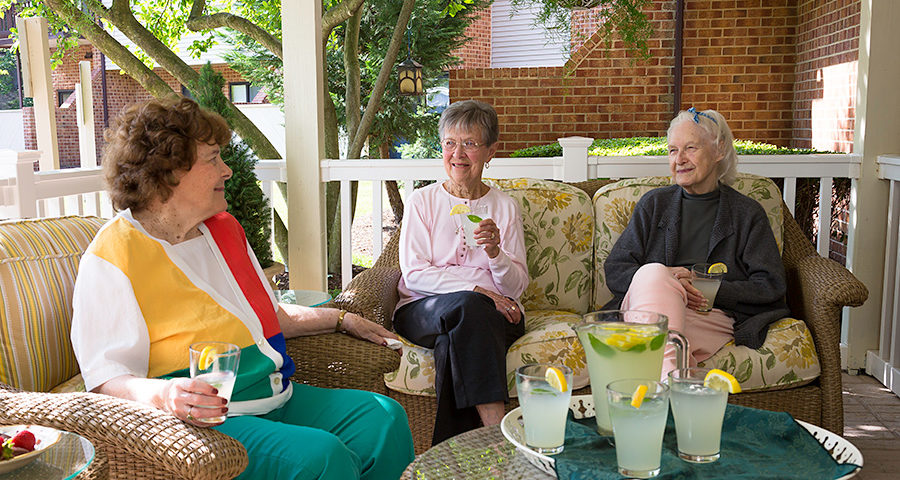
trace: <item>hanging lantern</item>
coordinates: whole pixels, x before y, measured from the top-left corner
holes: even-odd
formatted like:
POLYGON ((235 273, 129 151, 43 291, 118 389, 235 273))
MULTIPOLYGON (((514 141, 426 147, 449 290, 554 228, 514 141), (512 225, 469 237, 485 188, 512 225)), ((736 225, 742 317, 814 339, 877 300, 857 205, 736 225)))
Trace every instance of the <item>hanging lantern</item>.
POLYGON ((400 95, 409 96, 418 95, 422 95, 424 91, 422 75, 422 65, 408 57, 398 65, 398 85, 400 95))

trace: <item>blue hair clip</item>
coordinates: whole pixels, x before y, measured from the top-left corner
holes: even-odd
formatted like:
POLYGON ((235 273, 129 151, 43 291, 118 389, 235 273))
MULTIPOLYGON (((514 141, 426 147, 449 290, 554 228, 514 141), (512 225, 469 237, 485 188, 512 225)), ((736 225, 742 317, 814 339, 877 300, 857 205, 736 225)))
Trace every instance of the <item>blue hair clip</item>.
POLYGON ((693 121, 699 124, 699 115, 707 118, 714 122, 714 124, 718 125, 717 120, 711 116, 701 111, 697 111, 694 107, 690 107, 687 111, 693 115, 693 121))

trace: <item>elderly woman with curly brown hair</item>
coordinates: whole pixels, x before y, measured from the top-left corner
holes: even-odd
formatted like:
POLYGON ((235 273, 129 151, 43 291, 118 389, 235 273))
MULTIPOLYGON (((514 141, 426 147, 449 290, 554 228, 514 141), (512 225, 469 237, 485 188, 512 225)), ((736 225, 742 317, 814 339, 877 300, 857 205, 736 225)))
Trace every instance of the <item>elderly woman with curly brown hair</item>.
POLYGON ((150 101, 127 108, 107 133, 103 164, 113 205, 121 211, 101 229, 83 256, 74 291, 72 340, 87 390, 150 404, 200 428, 210 426, 240 441, 248 451, 249 465, 240 478, 367 479, 396 478, 413 458, 412 440, 405 412, 395 401, 374 393, 351 390, 329 390, 290 382, 295 366, 286 352, 285 338, 339 331, 380 344, 395 336, 367 319, 334 309, 318 309, 278 304, 237 221, 226 210, 224 187, 232 172, 220 156, 220 148, 230 140, 231 132, 224 120, 188 99, 150 101), (211 385, 189 377, 188 346, 198 341, 224 341, 240 346, 240 363, 230 404, 211 385), (207 422, 225 414, 224 422, 207 422))

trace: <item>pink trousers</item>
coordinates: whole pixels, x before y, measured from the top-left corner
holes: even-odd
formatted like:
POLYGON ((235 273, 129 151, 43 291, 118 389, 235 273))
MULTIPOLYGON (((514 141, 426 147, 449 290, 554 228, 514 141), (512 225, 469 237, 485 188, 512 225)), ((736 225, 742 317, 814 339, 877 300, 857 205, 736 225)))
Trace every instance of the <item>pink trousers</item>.
MULTIPOLYGON (((666 266, 658 263, 652 263, 640 267, 634 276, 622 304, 622 310, 642 310, 660 313, 668 316, 668 328, 679 332, 687 338, 689 345, 688 357, 691 367, 710 357, 733 338, 733 319, 717 308, 704 314, 687 308, 687 292, 680 282, 672 275, 666 266)), ((664 356, 662 378, 666 378, 668 372, 676 368, 676 351, 673 345, 667 344, 664 356)))

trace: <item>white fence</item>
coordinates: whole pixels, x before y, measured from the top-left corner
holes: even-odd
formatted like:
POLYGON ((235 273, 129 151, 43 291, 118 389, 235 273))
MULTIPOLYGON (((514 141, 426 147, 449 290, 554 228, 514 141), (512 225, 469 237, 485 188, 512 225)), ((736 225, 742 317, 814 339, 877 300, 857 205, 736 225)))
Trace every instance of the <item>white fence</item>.
POLYGON ((883 155, 878 157, 879 177, 890 182, 888 206, 887 233, 885 248, 885 257, 879 351, 869 350, 866 357, 866 372, 876 378, 894 393, 900 396, 900 155, 883 155))
MULTIPOLYGON (((91 214, 109 217, 113 213, 103 190, 100 168, 76 169, 34 173, 31 165, 39 157, 39 152, 17 152, 0 150, 0 218, 33 217, 66 214, 91 214)), ((345 284, 352 278, 352 248, 350 212, 350 181, 373 181, 372 239, 374 258, 379 257, 382 247, 382 211, 389 207, 382 202, 384 180, 404 181, 407 191, 411 190, 414 180, 442 180, 446 176, 441 159, 369 159, 365 160, 325 160, 321 162, 321 181, 341 181, 341 241, 342 277, 345 284)), ((499 158, 492 160, 490 169, 485 171, 485 177, 498 178, 527 177, 568 181, 579 181, 595 178, 628 178, 651 175, 669 175, 668 158, 653 156, 603 157, 589 156, 586 151, 593 139, 578 137, 560 139, 564 154, 559 157, 527 158, 499 158)), ((784 179, 784 199, 793 212, 797 178, 820 178, 818 245, 820 255, 828 257, 831 216, 831 194, 833 178, 850 178, 853 183, 860 177, 861 156, 849 154, 823 155, 749 155, 740 157, 739 171, 784 179)), ((278 211, 284 212, 288 204, 275 184, 287 180, 285 160, 265 160, 258 163, 256 172, 264 191, 278 211)))

